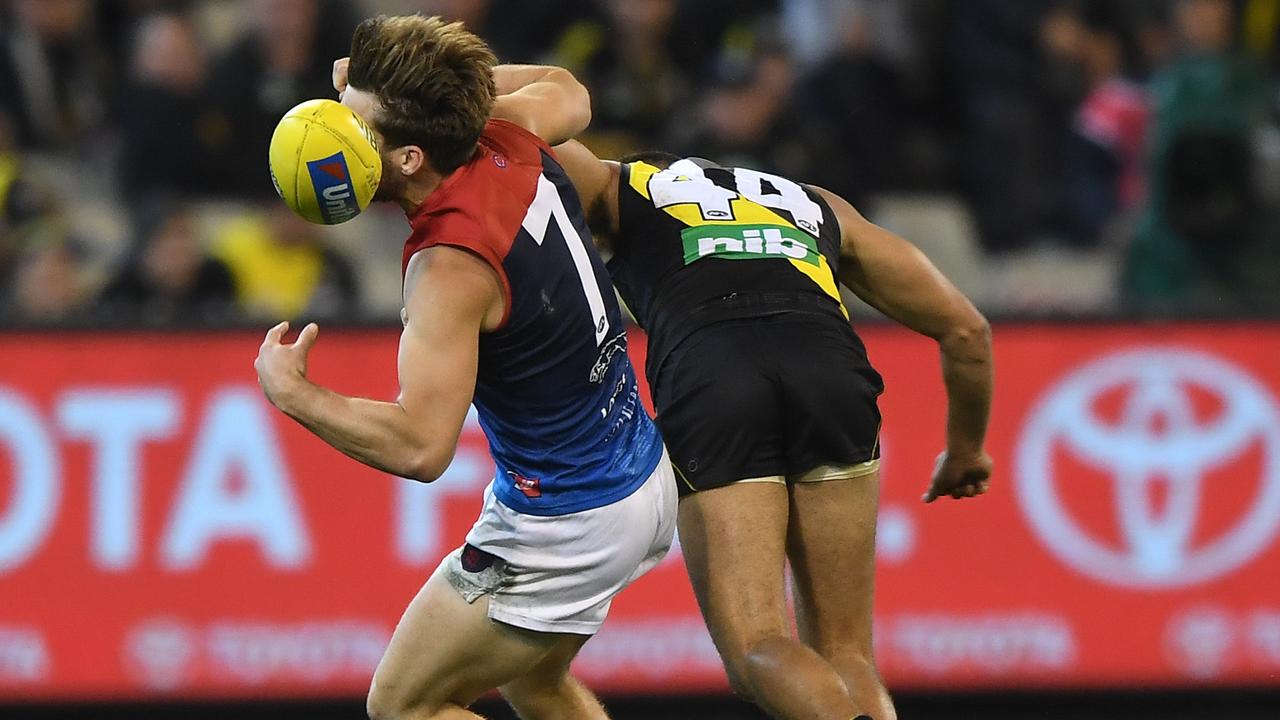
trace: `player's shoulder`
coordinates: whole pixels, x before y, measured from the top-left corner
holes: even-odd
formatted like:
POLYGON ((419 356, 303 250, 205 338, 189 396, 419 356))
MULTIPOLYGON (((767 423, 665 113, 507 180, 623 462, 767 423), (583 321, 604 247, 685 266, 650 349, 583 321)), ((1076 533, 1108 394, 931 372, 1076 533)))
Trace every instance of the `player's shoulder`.
POLYGON ((480 254, 492 263, 500 262, 508 251, 537 192, 540 176, 543 171, 543 142, 526 130, 503 120, 490 120, 480 138, 476 152, 468 162, 446 178, 438 189, 409 215, 413 232, 408 242, 408 254, 440 244, 459 246, 480 254))
POLYGON ((537 135, 515 123, 507 120, 494 118, 488 121, 480 138, 481 147, 503 155, 510 160, 542 166, 542 153, 552 154, 551 148, 537 135))
POLYGON ((446 180, 433 198, 429 198, 423 206, 435 210, 477 206, 482 215, 487 215, 493 206, 528 205, 536 191, 538 177, 544 170, 543 152, 551 152, 545 143, 534 134, 508 121, 495 119, 489 121, 478 141, 476 152, 469 161, 446 180))

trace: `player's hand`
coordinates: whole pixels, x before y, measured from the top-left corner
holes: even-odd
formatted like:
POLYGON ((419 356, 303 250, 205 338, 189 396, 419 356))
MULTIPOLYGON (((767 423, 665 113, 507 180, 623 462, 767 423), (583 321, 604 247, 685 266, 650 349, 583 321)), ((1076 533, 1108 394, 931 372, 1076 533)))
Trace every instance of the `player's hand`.
POLYGON ((930 503, 939 497, 949 496, 955 499, 961 499, 985 494, 989 487, 989 481, 993 468, 993 459, 985 452, 980 452, 976 455, 966 456, 953 456, 945 452, 937 458, 931 483, 928 490, 922 497, 923 502, 930 503))
POLYGON ((270 402, 284 410, 283 404, 291 391, 306 383, 307 356, 318 335, 319 327, 312 322, 303 329, 294 343, 286 344, 281 340, 289 327, 287 320, 275 326, 268 331, 259 351, 255 364, 260 386, 270 402))
POLYGON ((348 57, 336 59, 333 65, 332 76, 333 86, 340 99, 348 84, 348 70, 350 58, 348 57))

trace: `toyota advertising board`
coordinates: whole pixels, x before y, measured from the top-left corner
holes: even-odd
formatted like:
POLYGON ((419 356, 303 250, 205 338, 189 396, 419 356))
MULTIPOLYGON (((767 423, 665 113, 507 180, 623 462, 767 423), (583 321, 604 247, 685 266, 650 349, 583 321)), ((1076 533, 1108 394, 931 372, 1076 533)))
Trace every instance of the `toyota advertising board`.
MULTIPOLYGON (((429 487, 387 477, 347 460, 271 409, 258 394, 251 364, 260 337, 248 332, 7 334, 0 337, 0 700, 195 697, 359 696, 400 612, 441 556, 463 539, 494 469, 475 418, 469 419, 453 466, 429 487)), ((944 395, 932 343, 895 328, 874 326, 863 331, 873 361, 886 377, 883 492, 878 543, 877 655, 890 685, 899 689, 1280 685, 1280 324, 1155 326, 1004 326, 996 328, 997 395, 989 447, 998 465, 991 494, 976 501, 919 503, 935 455, 943 445, 944 395)), ((607 692, 721 691, 726 685, 676 553, 618 598, 605 629, 585 647, 576 669, 587 682, 607 692)), ((325 330, 311 358, 314 378, 345 393, 393 398, 396 333, 391 330, 325 330)), ((636 335, 632 352, 640 365, 644 339, 636 335)))

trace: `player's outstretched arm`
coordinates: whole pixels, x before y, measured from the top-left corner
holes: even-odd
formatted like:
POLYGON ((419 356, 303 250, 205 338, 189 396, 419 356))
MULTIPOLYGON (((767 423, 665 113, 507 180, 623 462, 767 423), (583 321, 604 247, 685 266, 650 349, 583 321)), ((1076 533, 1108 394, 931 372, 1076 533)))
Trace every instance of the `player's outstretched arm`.
POLYGON ((557 145, 576 136, 586 129, 591 119, 591 102, 588 90, 567 69, 551 66, 527 65, 498 65, 493 72, 497 95, 490 117, 511 121, 537 135, 550 145, 557 145))
POLYGON ((306 376, 306 357, 319 331, 314 324, 307 326, 293 345, 280 342, 288 323, 282 323, 269 331, 255 364, 263 391, 274 405, 341 452, 369 466, 398 476, 429 482, 439 477, 450 464, 474 390, 478 358, 478 338, 486 316, 501 298, 501 285, 491 269, 479 258, 449 247, 428 248, 412 282, 406 308, 408 320, 402 335, 398 361, 401 394, 395 403, 343 396, 313 383, 306 376))
POLYGON ((971 497, 985 492, 993 465, 983 446, 989 420, 993 381, 990 328, 985 318, 918 248, 902 238, 866 220, 851 204, 831 192, 816 188, 835 212, 842 234, 840 279, 860 298, 898 322, 937 341, 941 348, 943 372, 948 395, 947 450, 939 459, 930 488, 923 497, 927 503, 940 496, 971 497))

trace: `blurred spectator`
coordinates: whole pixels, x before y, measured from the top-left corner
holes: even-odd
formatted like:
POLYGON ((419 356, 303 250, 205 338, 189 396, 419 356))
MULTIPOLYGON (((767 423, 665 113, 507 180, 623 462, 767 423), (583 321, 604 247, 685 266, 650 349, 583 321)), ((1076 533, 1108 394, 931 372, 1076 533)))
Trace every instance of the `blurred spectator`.
POLYGON ((230 272, 224 263, 205 254, 190 210, 181 204, 158 202, 143 214, 137 247, 128 259, 125 267, 108 285, 102 294, 100 310, 113 321, 138 322, 150 325, 225 321, 236 316, 235 286, 230 272))
POLYGON ((824 127, 820 116, 797 105, 797 69, 788 56, 764 31, 739 48, 728 43, 712 85, 702 95, 694 107, 696 114, 692 121, 681 122, 675 146, 682 154, 703 156, 729 165, 750 167, 810 182, 840 187, 847 176, 849 158, 841 157, 838 142, 847 138, 850 129, 824 127))
POLYGON ((779 18, 790 55, 805 70, 816 67, 832 56, 848 50, 850 22, 855 22, 866 28, 874 27, 875 31, 870 37, 860 39, 861 49, 885 61, 901 61, 912 54, 914 42, 908 37, 909 17, 920 0, 896 0, 890 3, 879 0, 780 0, 779 18))
POLYGON ((673 24, 678 7, 676 0, 601 0, 602 15, 576 24, 567 29, 555 46, 553 60, 575 71, 593 91, 593 117, 590 143, 602 153, 616 156, 651 143, 662 136, 672 115, 689 97, 689 79, 671 52, 673 24))
POLYGON ((6 119, 0 115, 0 291, 9 286, 9 277, 17 251, 16 234, 14 230, 15 223, 11 209, 11 199, 13 192, 19 181, 20 163, 15 153, 8 147, 6 119))
POLYGON ((841 36, 848 21, 845 15, 856 13, 861 21, 867 11, 867 3, 860 0, 788 0, 783 3, 780 18, 792 58, 802 67, 808 69, 816 66, 843 48, 847 41, 841 36))
POLYGON ((1120 213, 1132 210, 1144 199, 1146 134, 1149 114, 1145 90, 1132 79, 1140 61, 1138 43, 1127 9, 1106 0, 1090 0, 1086 3, 1059 8, 1046 23, 1046 37, 1051 50, 1080 68, 1085 98, 1077 110, 1068 135, 1063 167, 1062 228, 1067 239, 1080 248, 1096 245, 1102 238, 1105 225, 1120 213))
POLYGON ((824 154, 840 161, 808 163, 811 170, 804 180, 826 187, 860 206, 869 194, 881 190, 893 182, 895 169, 903 165, 901 135, 905 125, 910 123, 900 90, 901 80, 896 68, 888 64, 876 50, 877 25, 867 3, 846 3, 826 18, 826 31, 834 45, 803 83, 795 110, 810 116, 808 120, 821 126, 806 136, 807 143, 825 137, 824 154))
POLYGON ((1151 200, 1130 253, 1125 286, 1130 301, 1140 307, 1179 310, 1194 305, 1204 308, 1239 309, 1253 304, 1257 296, 1247 276, 1258 250, 1259 216, 1252 168, 1254 132, 1264 120, 1267 94, 1262 75, 1250 59, 1233 48, 1235 17, 1231 0, 1180 0, 1176 7, 1176 23, 1182 43, 1182 55, 1154 78, 1152 93, 1155 102, 1151 165, 1151 200))
POLYGON ((52 212, 53 204, 47 193, 24 178, 22 161, 14 145, 12 126, 7 117, 0 113, 0 298, 11 288, 17 262, 22 251, 23 239, 42 217, 52 212))
POLYGON ((10 0, 8 7, 12 14, 0 41, 0 111, 8 114, 15 123, 20 144, 24 146, 82 151, 97 145, 88 132, 102 125, 108 110, 111 66, 94 32, 92 8, 88 0, 10 0))
POLYGON ((251 10, 250 29, 214 63, 209 92, 218 109, 229 119, 232 135, 229 147, 230 182, 222 190, 242 197, 259 198, 274 195, 266 167, 270 137, 281 116, 299 102, 316 97, 333 97, 332 66, 334 59, 347 55, 354 21, 350 5, 332 0, 258 0, 244 5, 251 10))
POLYGON ((21 180, 20 176, 21 164, 16 152, 12 146, 12 136, 11 125, 7 117, 0 113, 0 295, 10 286, 12 273, 18 252, 17 228, 24 220, 18 216, 20 210, 21 180))
POLYGON ((133 42, 133 36, 140 21, 150 15, 163 12, 177 12, 186 13, 198 4, 201 0, 93 0, 96 10, 95 21, 104 49, 110 58, 113 66, 123 68, 128 66, 133 42))
POLYGON ((62 323, 72 320, 84 307, 89 297, 85 257, 80 245, 70 238, 57 220, 51 220, 38 230, 18 259, 11 295, 8 299, 7 320, 22 323, 62 323))
POLYGON ((1177 52, 1177 40, 1171 16, 1171 0, 1141 0, 1133 2, 1137 9, 1134 13, 1142 64, 1139 69, 1141 78, 1145 81, 1150 79, 1154 73, 1170 64, 1177 52))
POLYGON ((236 184, 225 159, 231 152, 232 129, 228 117, 213 108, 204 91, 206 59, 204 46, 190 17, 176 12, 160 12, 143 17, 134 30, 128 77, 122 95, 120 122, 122 145, 119 167, 122 185, 130 197, 143 197, 159 191, 187 194, 210 193, 236 184))
MULTIPOLYGON (((713 69, 712 64, 723 58, 727 46, 741 47, 744 41, 750 41, 760 30, 762 25, 767 26, 770 36, 783 36, 779 15, 782 5, 795 0, 700 0, 696 2, 684 1, 678 2, 670 33, 668 50, 685 72, 697 83, 713 69)), ((848 0, 830 0, 839 3, 848 0)))
POLYGON ((682 148, 684 152, 723 160, 730 164, 741 164, 778 170, 770 157, 770 151, 777 136, 785 104, 791 94, 796 74, 788 58, 774 47, 758 54, 750 53, 750 58, 727 61, 719 79, 702 95, 697 104, 698 122, 687 126, 696 134, 684 142, 682 148))
MULTIPOLYGON (((502 62, 534 62, 550 50, 552 44, 567 27, 588 14, 590 0, 408 0, 396 3, 400 7, 386 10, 389 14, 415 12, 462 21, 469 29, 483 37, 502 62)), ((375 0, 375 7, 382 3, 375 0)))
POLYGON ((359 291, 353 270, 347 260, 323 242, 315 227, 298 217, 280 203, 270 203, 264 215, 247 215, 228 222, 215 240, 214 253, 232 270, 241 309, 253 317, 275 319, 304 316, 313 318, 358 317, 361 309, 359 291))
POLYGON ((961 134, 957 139, 961 188, 973 206, 982 244, 992 253, 1022 248, 1035 236, 1053 203, 1053 172, 1058 163, 1069 108, 1074 104, 1074 89, 1054 83, 1036 39, 1046 13, 1054 6, 1051 0, 967 0, 945 4, 949 13, 945 58, 950 80, 946 85, 954 94, 961 134))
MULTIPOLYGON (((1273 73, 1280 70, 1280 3, 1275 0, 1242 0, 1242 33, 1246 49, 1260 62, 1266 64, 1273 73)), ((1280 96, 1275 100, 1280 107, 1280 96)))

